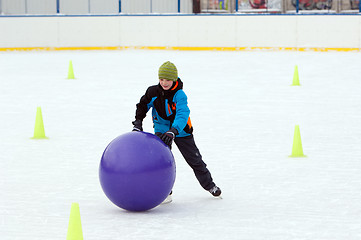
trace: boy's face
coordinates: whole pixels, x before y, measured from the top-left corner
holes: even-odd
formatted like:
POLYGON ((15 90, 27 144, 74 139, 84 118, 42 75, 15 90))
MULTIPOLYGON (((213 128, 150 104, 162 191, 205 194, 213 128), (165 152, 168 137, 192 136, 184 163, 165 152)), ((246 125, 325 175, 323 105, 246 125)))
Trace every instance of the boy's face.
POLYGON ((173 81, 171 80, 163 79, 159 79, 159 82, 162 87, 164 90, 168 90, 172 87, 173 83, 173 81))

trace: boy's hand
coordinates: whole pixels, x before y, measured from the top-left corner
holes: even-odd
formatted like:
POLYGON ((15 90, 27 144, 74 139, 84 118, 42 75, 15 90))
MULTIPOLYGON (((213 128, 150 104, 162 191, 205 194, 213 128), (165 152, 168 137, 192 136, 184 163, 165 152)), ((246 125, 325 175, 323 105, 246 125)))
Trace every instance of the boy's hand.
POLYGON ((162 134, 160 137, 163 142, 170 147, 171 147, 173 141, 175 137, 178 133, 178 132, 175 128, 171 128, 170 130, 162 134))
POLYGON ((133 131, 143 131, 142 125, 142 121, 140 120, 136 120, 131 123, 134 125, 134 126, 132 130, 133 131))

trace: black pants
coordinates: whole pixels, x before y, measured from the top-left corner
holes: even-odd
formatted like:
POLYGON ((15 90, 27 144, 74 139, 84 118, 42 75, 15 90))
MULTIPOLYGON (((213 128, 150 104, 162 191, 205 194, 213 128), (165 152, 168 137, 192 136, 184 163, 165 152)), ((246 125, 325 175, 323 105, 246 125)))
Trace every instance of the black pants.
POLYGON ((193 170, 196 177, 202 187, 206 190, 208 190, 215 186, 215 184, 212 179, 210 171, 207 168, 205 163, 202 159, 202 157, 195 143, 193 135, 189 135, 191 136, 183 137, 176 137, 174 141, 184 158, 188 164, 193 170))
POLYGON ((193 0, 193 13, 200 13, 201 12, 200 1, 201 0, 193 0))

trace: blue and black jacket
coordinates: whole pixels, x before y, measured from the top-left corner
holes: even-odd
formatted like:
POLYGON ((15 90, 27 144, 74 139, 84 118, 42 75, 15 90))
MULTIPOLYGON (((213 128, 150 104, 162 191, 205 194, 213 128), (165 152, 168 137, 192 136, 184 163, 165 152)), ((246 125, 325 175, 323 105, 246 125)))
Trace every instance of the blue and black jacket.
POLYGON ((180 133, 175 137, 185 137, 191 135, 193 131, 193 128, 189 116, 190 112, 187 101, 187 97, 183 90, 183 82, 179 79, 175 82, 174 82, 170 90, 163 90, 160 84, 151 86, 147 89, 145 94, 141 97, 140 101, 137 105, 135 118, 142 121, 145 117, 150 108, 152 108, 152 118, 154 125, 154 129, 155 133, 164 133, 173 127, 180 133))

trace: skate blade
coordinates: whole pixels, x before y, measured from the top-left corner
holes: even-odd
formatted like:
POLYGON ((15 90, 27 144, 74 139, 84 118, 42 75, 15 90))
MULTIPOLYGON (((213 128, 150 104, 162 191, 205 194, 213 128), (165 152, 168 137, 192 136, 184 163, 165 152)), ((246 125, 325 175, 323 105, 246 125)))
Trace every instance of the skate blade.
POLYGON ((218 195, 220 196, 213 196, 217 199, 223 199, 222 195, 218 195))
POLYGON ((160 204, 167 204, 172 202, 172 196, 170 195, 160 204))

